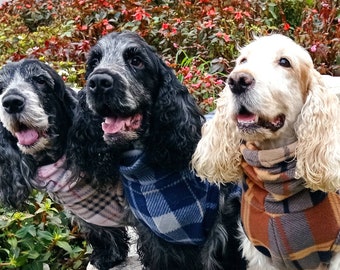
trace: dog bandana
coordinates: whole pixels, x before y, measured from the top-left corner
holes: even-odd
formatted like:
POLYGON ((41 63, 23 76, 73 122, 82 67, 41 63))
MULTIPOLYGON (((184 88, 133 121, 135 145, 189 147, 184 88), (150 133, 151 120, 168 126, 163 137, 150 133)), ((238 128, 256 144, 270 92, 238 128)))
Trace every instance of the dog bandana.
POLYGON ((123 178, 123 183, 127 200, 134 215, 145 224, 157 235, 166 241, 173 243, 198 245, 204 242, 211 228, 215 221, 218 209, 219 199, 219 190, 217 186, 203 181, 195 176, 189 169, 177 172, 158 168, 153 168, 145 164, 146 156, 141 150, 133 150, 125 153, 120 170, 123 178))
POLYGON ((123 194, 123 188, 121 182, 115 187, 109 186, 104 190, 94 188, 88 184, 84 179, 79 179, 77 182, 70 178, 71 172, 65 168, 65 157, 63 157, 55 163, 39 167, 37 173, 34 185, 37 189, 47 191, 53 200, 63 205, 64 208, 69 210, 75 215, 79 217, 88 223, 100 226, 109 227, 116 227, 122 225, 122 221, 125 215, 125 202, 123 194))
POLYGON ((257 150, 254 145, 249 143, 241 145, 241 150, 244 160, 242 167, 247 177, 242 198, 241 215, 244 228, 249 239, 261 252, 270 257, 274 265, 279 269, 315 269, 320 265, 327 266, 334 252, 340 252, 340 196, 336 193, 326 193, 319 191, 314 192, 304 187, 304 179, 294 179, 296 162, 294 158, 296 143, 281 148, 269 150, 257 150))

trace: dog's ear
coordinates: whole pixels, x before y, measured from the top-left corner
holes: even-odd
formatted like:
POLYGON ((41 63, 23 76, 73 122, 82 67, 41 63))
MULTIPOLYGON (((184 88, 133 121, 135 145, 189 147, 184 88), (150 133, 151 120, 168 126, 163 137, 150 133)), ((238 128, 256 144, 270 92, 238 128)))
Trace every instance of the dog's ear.
POLYGON ((16 141, 14 137, 0 124, 0 201, 2 205, 12 207, 16 209, 20 209, 23 204, 27 199, 31 191, 31 186, 28 180, 31 175, 31 169, 24 166, 25 162, 25 158, 20 152, 16 145, 16 141))
POLYGON ((73 112, 76 106, 77 102, 76 96, 76 92, 70 88, 65 85, 65 83, 62 78, 53 68, 46 64, 42 63, 40 64, 43 65, 43 69, 45 69, 49 74, 52 78, 54 83, 54 92, 59 100, 61 101, 61 104, 64 104, 64 111, 66 112, 71 120, 73 116, 73 112))
POLYGON ((154 98, 155 100, 150 117, 150 132, 146 143, 150 159, 152 163, 158 166, 176 169, 181 169, 188 166, 193 152, 201 136, 201 127, 204 121, 204 118, 194 99, 189 93, 186 87, 180 83, 173 71, 161 60, 159 65, 161 76, 160 81, 161 83, 159 91, 154 98))
POLYGON ((323 83, 321 75, 316 70, 312 70, 308 89, 309 91, 304 105, 296 123, 295 128, 298 140, 297 151, 296 149, 297 162, 296 177, 301 177, 305 179, 307 187, 314 190, 335 191, 340 190, 340 106, 339 101, 336 95, 327 90, 323 83))
POLYGON ((214 117, 204 124, 202 131, 202 137, 197 146, 192 159, 192 166, 198 176, 211 182, 218 183, 237 181, 241 178, 242 174, 241 166, 240 165, 242 160, 239 148, 240 144, 240 139, 237 132, 236 133, 237 127, 233 122, 229 121, 230 117, 228 110, 229 91, 228 86, 226 86, 217 101, 217 108, 214 117))

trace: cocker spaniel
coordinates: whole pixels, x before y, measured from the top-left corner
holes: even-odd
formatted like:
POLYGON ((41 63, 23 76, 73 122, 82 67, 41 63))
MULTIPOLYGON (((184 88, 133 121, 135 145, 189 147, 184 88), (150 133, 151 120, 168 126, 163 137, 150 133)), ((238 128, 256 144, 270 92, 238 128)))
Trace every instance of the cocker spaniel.
POLYGON ((102 129, 104 133, 104 140, 112 147, 121 153, 119 168, 127 201, 136 219, 136 227, 138 235, 137 249, 143 266, 148 269, 178 270, 221 269, 245 269, 245 263, 241 258, 238 239, 234 237, 237 232, 237 222, 239 214, 239 188, 231 183, 219 189, 217 185, 207 183, 196 177, 189 167, 192 154, 201 135, 200 129, 205 119, 187 89, 178 80, 173 72, 147 43, 137 34, 130 32, 119 32, 105 36, 91 49, 87 63, 86 74, 87 82, 85 88, 88 105, 95 113, 103 117, 102 129))
POLYGON ((340 269, 340 215, 340 198, 337 192, 340 186, 340 127, 339 100, 324 85, 322 76, 313 68, 313 63, 307 51, 283 35, 276 34, 259 38, 241 49, 235 68, 229 75, 226 87, 217 102, 217 109, 214 118, 205 124, 202 131, 202 137, 193 156, 192 165, 200 177, 216 183, 227 183, 236 179, 242 180, 243 187, 240 229, 243 253, 248 262, 248 269, 268 270, 281 269, 340 269))
POLYGON ((21 61, 7 64, 0 69, 0 119, 5 129, 1 130, 1 139, 5 142, 0 145, 6 154, 1 160, 1 164, 0 197, 4 203, 16 207, 27 198, 32 187, 49 193, 51 197, 74 215, 84 231, 86 238, 92 246, 91 264, 102 270, 106 270, 123 261, 126 257, 129 249, 127 232, 123 225, 126 212, 126 206, 120 181, 114 180, 114 171, 109 171, 108 166, 98 166, 95 172, 92 166, 86 167, 90 160, 96 161, 99 155, 103 163, 111 164, 111 150, 105 150, 103 146, 108 148, 102 138, 102 134, 92 133, 89 137, 85 131, 101 123, 101 118, 89 114, 84 128, 80 129, 80 125, 77 121, 78 133, 73 128, 73 122, 78 119, 77 114, 84 102, 78 102, 77 93, 66 87, 61 77, 49 66, 37 60, 26 59, 21 61), (76 158, 80 152, 93 154, 93 157, 83 156, 87 160, 81 162, 76 158), (97 180, 107 184, 109 175, 113 175, 109 185, 98 185, 97 180), (77 152, 69 151, 77 144, 77 152), (96 145, 100 154, 95 152, 96 145), (82 142, 72 142, 78 139, 82 142), (105 167, 101 174, 100 169, 105 167))

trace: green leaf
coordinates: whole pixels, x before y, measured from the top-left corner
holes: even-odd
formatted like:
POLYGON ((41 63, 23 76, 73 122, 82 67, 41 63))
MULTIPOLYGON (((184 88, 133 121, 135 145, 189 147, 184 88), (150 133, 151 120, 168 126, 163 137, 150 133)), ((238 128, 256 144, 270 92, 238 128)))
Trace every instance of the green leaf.
POLYGON ((25 226, 18 230, 15 235, 19 238, 23 238, 28 234, 29 234, 34 237, 36 236, 36 229, 34 225, 27 225, 29 226, 25 226))
POLYGON ((53 239, 53 236, 50 232, 46 231, 38 231, 38 233, 37 234, 39 238, 44 239, 50 241, 54 240, 53 239))
POLYGON ((25 264, 22 268, 22 270, 43 270, 43 262, 34 262, 30 263, 26 265, 25 264))
POLYGON ((70 253, 73 253, 73 250, 69 243, 64 241, 58 241, 56 244, 56 245, 70 253))

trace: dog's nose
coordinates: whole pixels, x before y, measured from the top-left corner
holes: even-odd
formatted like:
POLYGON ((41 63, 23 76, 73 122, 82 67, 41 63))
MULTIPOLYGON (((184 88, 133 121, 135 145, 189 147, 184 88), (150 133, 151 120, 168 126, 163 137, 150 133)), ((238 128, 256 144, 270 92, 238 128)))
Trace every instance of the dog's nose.
POLYGON ((113 88, 113 79, 110 75, 106 74, 95 74, 89 78, 88 83, 88 87, 90 91, 96 91, 105 92, 113 88))
POLYGON ((237 73, 237 72, 231 74, 228 79, 228 84, 232 93, 236 94, 240 94, 250 89, 250 87, 254 84, 255 80, 253 76, 248 73, 243 72, 237 73))
POLYGON ((21 95, 15 94, 10 94, 12 95, 7 95, 3 97, 2 101, 2 105, 7 113, 11 114, 18 113, 22 112, 24 108, 25 104, 25 99, 21 95))

